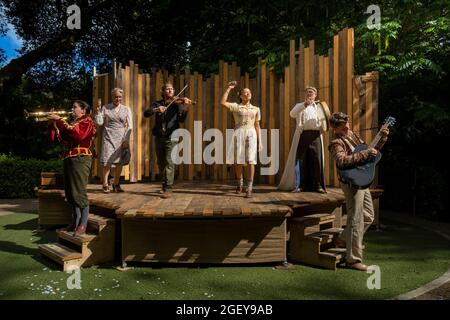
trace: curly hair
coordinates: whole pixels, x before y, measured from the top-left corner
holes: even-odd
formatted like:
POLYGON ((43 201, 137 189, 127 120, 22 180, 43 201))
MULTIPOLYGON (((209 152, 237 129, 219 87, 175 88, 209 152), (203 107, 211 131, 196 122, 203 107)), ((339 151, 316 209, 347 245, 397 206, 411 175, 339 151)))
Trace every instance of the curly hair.
POLYGON ((336 128, 343 124, 347 123, 349 119, 349 117, 347 114, 340 112, 336 112, 332 114, 330 118, 330 125, 334 128, 336 128))

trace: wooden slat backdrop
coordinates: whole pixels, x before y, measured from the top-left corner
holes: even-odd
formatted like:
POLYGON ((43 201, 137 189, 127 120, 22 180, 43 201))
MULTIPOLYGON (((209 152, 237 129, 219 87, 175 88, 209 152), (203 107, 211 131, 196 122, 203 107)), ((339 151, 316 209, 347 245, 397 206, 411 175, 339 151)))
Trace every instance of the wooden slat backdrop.
MULTIPOLYGON (((234 62, 219 61, 219 72, 208 77, 186 69, 183 73, 168 74, 167 70, 154 70, 150 73, 143 73, 132 60, 126 67, 113 63, 113 71, 108 74, 94 74, 93 89, 93 106, 97 105, 98 98, 104 105, 111 102, 110 90, 116 86, 124 89, 123 103, 132 109, 134 120, 134 127, 131 144, 132 156, 130 164, 123 169, 124 179, 133 182, 144 180, 156 180, 158 173, 155 151, 155 145, 151 130, 154 124, 154 117, 144 119, 143 112, 153 102, 161 97, 160 89, 164 81, 171 80, 177 93, 185 84, 189 84, 184 95, 198 102, 190 110, 186 122, 181 126, 190 131, 194 142, 194 121, 202 121, 202 133, 209 128, 218 128, 223 132, 224 144, 222 149, 224 163, 226 158, 226 129, 234 127, 231 113, 219 105, 220 100, 229 80, 238 80, 238 87, 249 87, 252 91, 252 103, 261 108, 261 127, 269 131, 268 143, 270 140, 270 129, 279 129, 279 170, 276 175, 267 177, 259 175, 259 164, 255 176, 255 183, 277 184, 282 175, 295 128, 295 120, 289 117, 289 113, 294 104, 304 100, 304 86, 312 85, 318 88, 318 98, 328 103, 331 112, 340 111, 350 114, 352 127, 368 142, 376 135, 378 123, 378 73, 370 72, 362 76, 354 76, 353 72, 354 30, 346 28, 333 37, 333 46, 325 57, 315 54, 315 42, 311 39, 306 46, 303 41, 290 40, 289 45, 289 65, 285 67, 283 75, 279 77, 260 58, 255 78, 251 78, 248 73, 241 74, 240 67, 234 62)), ((192 164, 177 165, 177 180, 209 180, 222 181, 234 179, 234 168, 225 164, 211 165, 196 165, 192 164)), ((325 159, 325 177, 327 185, 335 186, 339 185, 334 164, 330 159, 327 147, 332 137, 331 131, 324 135, 325 159)), ((92 175, 101 177, 101 166, 96 159, 92 175)), ((97 153, 101 152, 101 129, 96 140, 97 153)), ((233 91, 230 95, 230 100, 237 101, 237 96, 233 91)), ((192 143, 190 160, 194 161, 194 148, 192 143)), ((270 142, 266 152, 271 156, 270 142)), ((203 149, 197 153, 197 158, 203 155, 203 149)), ((203 148, 211 142, 202 143, 203 148)))

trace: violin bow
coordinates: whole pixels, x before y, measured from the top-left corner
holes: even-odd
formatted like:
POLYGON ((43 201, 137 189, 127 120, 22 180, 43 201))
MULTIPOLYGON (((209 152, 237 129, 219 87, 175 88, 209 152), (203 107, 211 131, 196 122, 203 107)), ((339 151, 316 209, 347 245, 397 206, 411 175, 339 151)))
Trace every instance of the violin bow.
POLYGON ((176 99, 178 99, 181 94, 188 86, 189 85, 185 85, 184 87, 174 98, 168 105, 166 108, 166 111, 168 107, 169 108, 176 99))

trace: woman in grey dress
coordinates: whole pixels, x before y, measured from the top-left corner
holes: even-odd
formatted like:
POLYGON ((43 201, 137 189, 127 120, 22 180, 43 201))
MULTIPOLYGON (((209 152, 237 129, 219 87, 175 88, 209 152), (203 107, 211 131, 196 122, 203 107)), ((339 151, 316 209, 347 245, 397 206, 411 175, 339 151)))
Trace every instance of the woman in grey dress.
POLYGON ((102 137, 102 149, 100 158, 100 162, 103 167, 103 191, 108 194, 110 190, 108 181, 108 177, 112 167, 114 168, 114 176, 113 191, 120 192, 124 192, 120 185, 120 178, 123 164, 121 161, 121 155, 124 149, 129 149, 129 142, 133 126, 132 113, 129 107, 122 104, 123 90, 119 88, 115 88, 111 91, 112 97, 112 103, 98 109, 98 112, 95 118, 96 125, 103 126, 102 137))

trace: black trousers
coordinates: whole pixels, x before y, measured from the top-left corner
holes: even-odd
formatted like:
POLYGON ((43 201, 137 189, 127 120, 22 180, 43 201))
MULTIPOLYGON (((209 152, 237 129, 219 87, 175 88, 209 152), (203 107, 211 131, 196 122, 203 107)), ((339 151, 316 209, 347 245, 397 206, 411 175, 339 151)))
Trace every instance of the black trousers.
POLYGON ((300 161, 300 188, 304 191, 315 191, 321 187, 325 189, 322 160, 322 146, 320 136, 320 131, 314 130, 306 130, 302 132, 297 149, 297 155, 296 159, 300 161))

